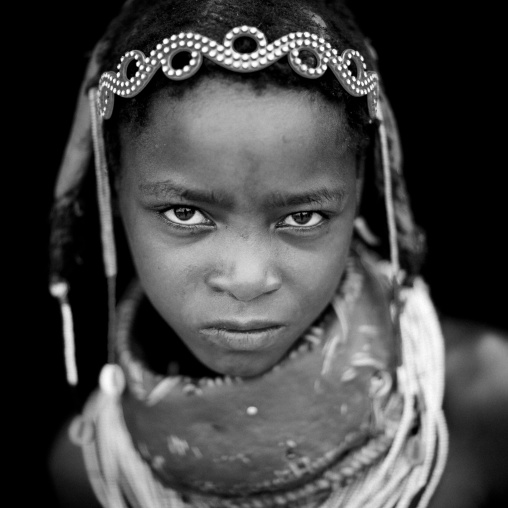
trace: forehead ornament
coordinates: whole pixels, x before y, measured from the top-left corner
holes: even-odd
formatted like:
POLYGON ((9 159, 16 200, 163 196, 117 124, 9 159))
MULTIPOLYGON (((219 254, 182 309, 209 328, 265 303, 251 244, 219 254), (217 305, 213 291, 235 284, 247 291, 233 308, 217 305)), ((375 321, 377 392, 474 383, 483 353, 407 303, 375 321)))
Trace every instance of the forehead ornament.
POLYGON ((103 73, 100 79, 98 89, 99 112, 104 119, 111 118, 115 95, 128 98, 134 97, 141 92, 160 68, 170 80, 184 80, 194 75, 200 68, 205 57, 222 67, 235 72, 248 73, 264 69, 287 55, 290 65, 297 74, 308 79, 320 78, 329 68, 346 91, 354 97, 367 96, 370 118, 376 118, 379 91, 378 76, 375 71, 367 71, 363 56, 355 49, 345 49, 341 54, 322 38, 308 32, 290 33, 271 43, 267 42, 265 35, 256 27, 243 26, 233 28, 225 36, 222 44, 196 33, 186 32, 166 38, 151 51, 149 56, 138 50, 128 51, 121 59, 116 72, 111 71, 103 73), (251 53, 239 53, 234 46, 234 42, 240 38, 249 38, 257 45, 251 53), (181 68, 174 68, 174 56, 184 52, 188 54, 188 63, 181 68), (317 63, 312 67, 302 62, 300 51, 313 53, 317 63), (129 77, 128 70, 132 63, 136 69, 129 77))

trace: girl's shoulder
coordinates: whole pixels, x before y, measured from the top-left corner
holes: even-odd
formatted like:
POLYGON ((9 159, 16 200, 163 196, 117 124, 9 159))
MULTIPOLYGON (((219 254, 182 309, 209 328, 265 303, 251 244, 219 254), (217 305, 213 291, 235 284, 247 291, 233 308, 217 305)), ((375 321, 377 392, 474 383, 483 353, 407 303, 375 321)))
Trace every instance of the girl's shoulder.
POLYGON ((506 476, 508 466, 508 333, 470 321, 445 318, 442 322, 446 351, 446 382, 444 408, 450 435, 450 448, 446 469, 430 508, 459 507, 464 508, 497 507, 505 506, 508 499, 506 476))
POLYGON ((508 415, 508 332, 474 322, 448 318, 444 318, 442 322, 446 351, 446 384, 447 388, 445 402, 452 424, 458 424, 466 415, 476 420, 480 418, 488 418, 492 415, 500 416, 503 411, 508 415), (502 401, 504 405, 498 406, 502 401))

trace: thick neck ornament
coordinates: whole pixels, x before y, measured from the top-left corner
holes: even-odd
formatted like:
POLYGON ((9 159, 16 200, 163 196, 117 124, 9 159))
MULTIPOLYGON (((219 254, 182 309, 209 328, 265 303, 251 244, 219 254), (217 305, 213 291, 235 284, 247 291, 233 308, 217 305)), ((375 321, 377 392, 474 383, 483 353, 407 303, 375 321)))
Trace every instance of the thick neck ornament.
POLYGON ((108 119, 112 114, 115 95, 127 98, 134 97, 142 91, 159 69, 171 80, 184 80, 194 75, 200 68, 205 57, 220 66, 234 72, 247 73, 265 69, 286 55, 293 70, 302 77, 313 79, 323 76, 327 69, 331 70, 346 91, 354 97, 367 96, 370 118, 376 118, 379 89, 378 74, 373 71, 367 71, 363 56, 355 49, 345 49, 341 54, 320 36, 306 32, 290 33, 271 43, 267 42, 265 35, 256 27, 243 26, 234 28, 225 35, 222 44, 196 33, 185 32, 166 38, 151 51, 149 56, 138 50, 129 51, 121 58, 117 72, 110 71, 102 74, 99 83, 98 92, 99 110, 102 117, 108 119), (234 42, 240 38, 248 38, 255 42, 256 48, 251 53, 240 53, 235 49, 234 42), (174 56, 184 52, 188 53, 188 63, 181 68, 174 68, 174 56), (311 52, 317 60, 313 67, 304 63, 300 57, 300 51, 311 52), (127 74, 131 64, 136 66, 135 72, 127 74))

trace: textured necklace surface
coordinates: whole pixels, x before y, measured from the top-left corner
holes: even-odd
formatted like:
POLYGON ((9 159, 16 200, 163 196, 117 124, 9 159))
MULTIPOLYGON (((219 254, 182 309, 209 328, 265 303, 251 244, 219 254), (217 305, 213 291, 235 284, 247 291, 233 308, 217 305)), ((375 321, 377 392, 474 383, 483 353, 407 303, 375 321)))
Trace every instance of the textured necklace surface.
POLYGON ((309 330, 284 360, 264 375, 249 380, 233 379, 226 377, 193 379, 181 376, 163 376, 154 372, 133 354, 130 342, 134 317, 144 293, 135 285, 119 308, 118 347, 120 362, 128 384, 121 401, 125 423, 139 456, 147 463, 163 486, 177 491, 192 501, 191 506, 229 507, 284 506, 313 506, 323 501, 337 486, 345 485, 366 468, 383 457, 393 438, 391 430, 401 415, 391 393, 393 367, 393 333, 385 289, 357 260, 351 259, 339 292, 320 321, 309 330))

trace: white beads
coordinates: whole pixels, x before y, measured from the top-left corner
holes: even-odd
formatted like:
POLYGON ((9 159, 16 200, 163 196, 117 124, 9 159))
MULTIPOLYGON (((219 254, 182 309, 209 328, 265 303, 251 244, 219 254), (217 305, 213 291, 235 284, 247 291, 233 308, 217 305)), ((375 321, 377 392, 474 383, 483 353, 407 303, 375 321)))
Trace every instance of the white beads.
POLYGON ((369 113, 374 116, 378 92, 377 73, 367 70, 364 58, 357 50, 347 49, 339 56, 338 51, 322 38, 308 32, 290 33, 268 44, 265 36, 257 27, 241 26, 232 29, 225 36, 221 44, 206 37, 188 32, 164 38, 149 54, 148 59, 141 51, 131 50, 121 57, 117 73, 107 72, 102 75, 99 84, 99 103, 101 114, 111 116, 114 95, 132 97, 138 94, 150 80, 159 67, 168 78, 175 80, 187 79, 198 71, 202 63, 203 55, 217 64, 235 72, 251 72, 265 68, 286 55, 293 70, 305 78, 317 79, 330 69, 348 93, 354 96, 368 95, 369 113), (238 52, 233 45, 238 38, 249 38, 255 45, 251 52, 238 52), (188 63, 181 68, 175 69, 172 63, 175 56, 184 50, 190 57, 188 63), (310 66, 302 60, 299 53, 302 49, 309 51, 316 57, 316 63, 310 66), (134 76, 127 77, 127 69, 133 59, 137 68, 134 76), (356 72, 348 68, 354 61, 356 72))
POLYGON ((125 376, 120 366, 116 364, 105 364, 103 367, 99 376, 99 386, 104 393, 113 397, 117 397, 121 395, 125 389, 126 383, 125 376))

